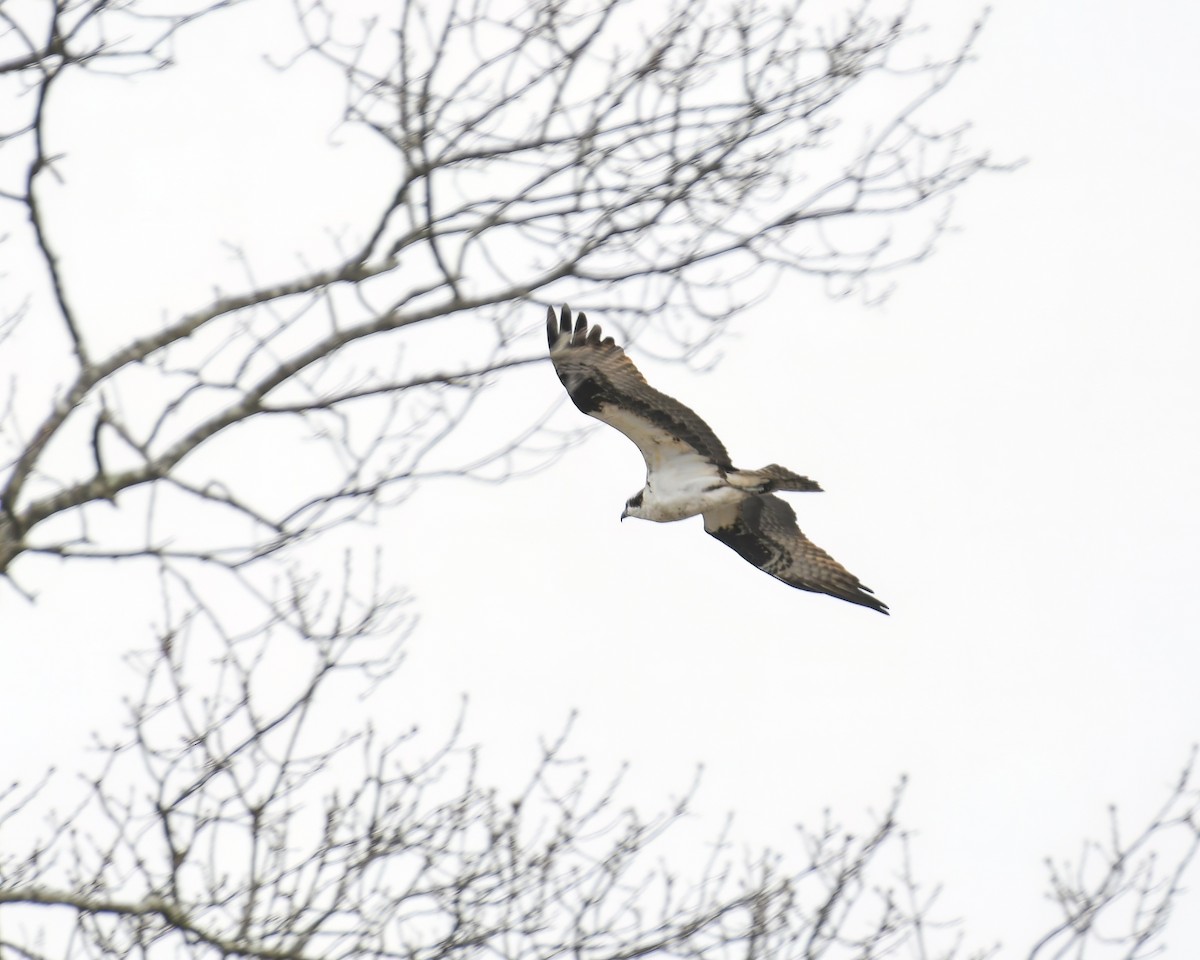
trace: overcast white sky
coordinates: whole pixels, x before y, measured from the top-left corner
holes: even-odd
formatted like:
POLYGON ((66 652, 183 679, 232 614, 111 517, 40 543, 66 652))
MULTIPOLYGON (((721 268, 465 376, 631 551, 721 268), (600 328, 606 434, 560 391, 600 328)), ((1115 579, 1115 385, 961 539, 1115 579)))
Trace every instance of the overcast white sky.
MULTIPOLYGON (((782 287, 721 346, 725 360, 709 375, 641 363, 654 382, 706 416, 739 464, 778 461, 820 480, 828 493, 794 498, 802 527, 892 605, 892 618, 784 589, 702 534, 699 522, 663 525, 615 522, 625 498, 641 485, 641 460, 622 437, 605 431, 547 474, 497 490, 466 487, 446 513, 458 519, 412 575, 425 620, 412 665, 471 691, 476 729, 519 746, 572 706, 582 708, 576 743, 598 766, 628 758, 649 795, 681 786, 698 761, 708 769, 701 805, 715 813, 732 808, 748 841, 781 844, 789 825, 829 805, 846 817, 882 803, 901 772, 911 776, 904 817, 919 832, 915 855, 922 875, 946 883, 945 905, 964 916, 969 937, 1023 947, 1045 923, 1043 856, 1075 856, 1083 836, 1103 834, 1107 804, 1118 802, 1136 823, 1164 793, 1200 732, 1195 492, 1200 461, 1200 298, 1195 281, 1200 75, 1187 48, 1198 14, 1170 4, 1077 6, 1014 2, 996 8, 979 48, 980 63, 961 77, 954 97, 1001 156, 1031 159, 1017 174, 983 179, 967 191, 935 259, 905 275, 883 310, 823 300, 803 283, 782 287), (485 529, 496 553, 473 553, 485 529)), ((1167 957, 1191 957, 1200 946, 1200 900, 1180 908, 1167 957)), ((435 543, 445 515, 424 513, 419 543, 435 543)), ((531 389, 555 387, 551 370, 530 372, 531 389)), ((938 4, 920 8, 937 24, 938 4)))
MULTIPOLYGON (((1045 856, 1074 857, 1084 837, 1104 834, 1107 804, 1117 803, 1137 825, 1165 795, 1200 733, 1196 497, 1200 467, 1200 293, 1196 284, 1200 81, 1194 51, 1200 8, 1175 2, 1060 4, 1013 0, 996 8, 978 47, 979 63, 960 76, 943 109, 969 117, 998 158, 1030 158, 1019 172, 982 178, 964 193, 935 257, 903 275, 883 308, 825 299, 813 284, 784 283, 719 345, 722 361, 707 374, 634 356, 653 383, 705 416, 742 466, 778 461, 823 483, 826 494, 792 497, 802 528, 890 604, 892 617, 785 588, 703 534, 699 519, 674 525, 617 522, 624 500, 642 485, 642 461, 623 437, 602 429, 550 470, 503 486, 455 483, 429 487, 393 520, 392 542, 421 616, 408 664, 414 709, 447 718, 460 691, 471 697, 467 736, 484 742, 485 771, 500 781, 533 761, 538 737, 557 732, 572 708, 581 711, 573 743, 601 777, 629 760, 629 798, 650 809, 686 788, 698 763, 707 769, 697 807, 716 827, 731 808, 746 844, 786 850, 795 821, 814 822, 827 806, 851 824, 884 805, 902 773, 911 779, 901 816, 914 831, 917 874, 944 884, 943 913, 962 917, 969 946, 1001 941, 1016 955, 1055 918, 1045 899, 1045 856)), ((37 608, 5 595, 3 617, 25 641, 8 644, 0 724, 30 731, 30 755, 69 765, 74 745, 120 712, 106 685, 126 638, 94 627, 125 619, 105 605, 112 571, 89 571, 94 594, 83 596, 42 567, 37 608), (70 712, 39 682, 13 685, 13 677, 51 676, 78 707, 70 712)), ((250 201, 277 188, 246 173, 259 168, 238 154, 221 167, 144 173, 156 191, 131 220, 127 196, 111 197, 73 243, 128 245, 167 288, 136 293, 167 310, 198 303, 212 289, 204 264, 223 255, 211 237, 265 229, 250 201), (142 245, 152 212, 198 179, 228 184, 229 205, 163 243, 142 245), (154 257, 196 268, 157 270, 154 257)), ((282 234, 332 217, 345 187, 318 167, 304 170, 311 210, 291 182, 269 218, 282 234)), ((1200 950, 1200 894, 1181 901, 1164 956, 1184 960, 1200 950)), ((530 395, 550 403, 561 388, 547 364, 517 374, 530 395)), ((962 29, 961 3, 921 2, 922 19, 962 29)), ((102 273, 83 280, 120 310, 131 291, 104 288, 102 273)), ((256 85, 246 89, 245 145, 254 145, 256 85)), ((163 139, 204 135, 195 113, 163 139)))

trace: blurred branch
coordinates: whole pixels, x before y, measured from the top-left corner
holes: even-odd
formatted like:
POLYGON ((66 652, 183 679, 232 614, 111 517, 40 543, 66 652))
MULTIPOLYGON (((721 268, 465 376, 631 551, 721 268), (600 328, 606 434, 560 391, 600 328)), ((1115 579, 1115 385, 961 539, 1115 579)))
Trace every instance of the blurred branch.
POLYGON ((1160 941, 1173 907, 1184 889, 1182 880, 1200 849, 1200 789, 1192 782, 1198 753, 1195 749, 1163 804, 1144 827, 1130 835, 1121 831, 1116 808, 1110 808, 1110 835, 1106 842, 1090 841, 1085 844, 1077 864, 1048 862, 1052 898, 1062 910, 1063 920, 1035 944, 1029 954, 1030 960, 1091 957, 1107 949, 1104 955, 1134 960, 1155 955, 1161 950, 1160 941))
MULTIPOLYGON (((964 954, 959 927, 936 916, 938 892, 915 878, 909 842, 898 824, 904 783, 860 831, 850 832, 829 817, 779 852, 737 856, 728 829, 709 845, 685 835, 697 784, 649 818, 621 804, 623 771, 601 783, 568 750, 570 724, 542 748, 529 773, 498 788, 484 783, 476 748, 463 744, 461 713, 446 733, 424 733, 397 710, 410 700, 399 686, 402 644, 414 623, 401 597, 387 597, 348 557, 335 587, 294 574, 251 600, 258 617, 235 630, 226 624, 228 601, 210 606, 196 583, 162 567, 163 617, 155 647, 130 657, 137 684, 123 735, 101 740, 98 770, 84 777, 84 801, 60 815, 48 807, 46 781, 0 792, 0 825, 9 837, 0 853, 0 958, 59 955, 304 958, 576 957, 612 960, 640 957, 847 960, 986 958, 995 950, 964 954), (708 847, 708 856, 681 868, 672 858, 708 847), (375 729, 372 705, 383 705, 390 734, 375 729)), ((1131 839, 1115 829, 1109 842, 1085 848, 1102 856, 1099 870, 1052 868, 1052 891, 1066 918, 1035 945, 1029 957, 1148 957, 1154 953, 1196 850, 1199 796, 1190 782, 1194 756, 1159 812, 1131 839)))
MULTIPOLYGON (((887 810, 859 840, 831 822, 818 832, 802 832, 798 864, 767 853, 736 870, 728 837, 720 839, 699 879, 673 873, 658 853, 668 833, 682 830, 696 785, 668 808, 648 818, 620 805, 621 776, 597 785, 581 762, 567 755, 568 728, 546 745, 524 784, 501 791, 482 784, 475 749, 462 746, 458 725, 440 745, 430 747, 415 726, 395 737, 376 733, 367 706, 386 695, 390 725, 397 725, 395 679, 400 641, 411 623, 398 601, 351 590, 363 578, 348 564, 337 592, 295 578, 263 601, 258 625, 231 633, 188 583, 164 569, 164 620, 156 647, 132 658, 141 693, 131 700, 127 734, 107 744, 84 806, 56 821, 27 856, 10 842, 0 860, 1 954, 31 955, 55 928, 89 956, 159 955, 313 958, 488 956, 629 958, 743 956, 876 958, 912 944, 912 925, 895 908, 888 878, 895 854, 897 791, 887 810), (45 911, 47 907, 70 907, 73 919, 45 911)), ((46 822, 37 791, 4 796, 0 821, 20 829, 46 822)))

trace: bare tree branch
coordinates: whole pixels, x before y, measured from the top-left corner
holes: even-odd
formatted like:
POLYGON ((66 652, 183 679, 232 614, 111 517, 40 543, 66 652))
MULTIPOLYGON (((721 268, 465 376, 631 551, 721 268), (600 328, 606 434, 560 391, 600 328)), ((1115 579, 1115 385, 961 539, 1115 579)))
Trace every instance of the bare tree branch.
POLYGON ((1196 766, 1196 748, 1165 801, 1148 823, 1131 836, 1122 834, 1116 809, 1109 809, 1111 832, 1107 842, 1091 841, 1085 844, 1077 864, 1048 862, 1052 898, 1062 910, 1063 920, 1035 944, 1029 954, 1030 960, 1092 957, 1099 949, 1106 956, 1135 960, 1155 955, 1172 908, 1183 889, 1182 881, 1200 849, 1200 791, 1192 781, 1196 766))
POLYGON ((64 338, 66 381, 36 403, 17 396, 0 421, 0 573, 19 555, 197 558, 236 569, 403 496, 419 478, 456 473, 492 478, 543 466, 571 438, 521 425, 490 450, 447 458, 448 444, 501 373, 541 357, 541 344, 526 340, 530 303, 570 298, 638 323, 654 315, 682 355, 706 340, 780 268, 858 283, 926 256, 944 224, 944 200, 990 162, 966 144, 965 130, 926 128, 924 110, 969 59, 974 34, 941 57, 929 57, 905 16, 877 14, 869 1, 846 13, 830 37, 801 20, 800 4, 724 7, 705 0, 686 0, 652 11, 628 0, 406 2, 364 22, 321 0, 294 5, 304 45, 280 70, 340 75, 347 88, 346 124, 370 129, 396 158, 396 187, 350 249, 277 284, 248 283, 96 356, 97 319, 75 295, 43 197, 67 189, 53 181, 56 145, 47 117, 70 97, 64 79, 105 68, 130 73, 170 67, 170 40, 188 23, 232 5, 210 2, 166 18, 140 0, 116 4, 92 1, 0 16, 0 74, 28 91, 29 113, 0 148, 26 151, 25 177, 5 192, 31 223, 30 246, 41 265, 64 338), (292 473, 309 481, 288 498, 255 494, 255 480, 221 452, 264 432, 316 441, 322 451, 292 473), (93 542, 88 515, 113 507, 146 511, 145 537, 138 543, 93 542), (412 330, 433 326, 446 329, 457 363, 408 354, 412 330), (198 522, 186 529, 154 520, 157 502, 185 505, 198 522), (28 431, 17 427, 16 400, 36 417, 28 431))
MULTIPOLYGON (((682 830, 695 785, 668 809, 647 818, 619 805, 620 776, 599 786, 567 751, 567 731, 547 745, 524 785, 502 793, 481 783, 474 749, 461 745, 458 732, 431 749, 415 726, 397 737, 377 734, 362 705, 389 693, 408 617, 397 600, 352 593, 355 571, 347 566, 339 594, 318 593, 310 581, 293 580, 264 602, 258 626, 232 633, 181 578, 164 571, 165 620, 156 647, 133 658, 142 693, 131 701, 127 734, 105 745, 100 774, 88 778, 88 800, 38 839, 25 857, 11 847, 0 856, 0 916, 6 920, 0 949, 32 953, 36 944, 13 935, 27 924, 6 921, 14 910, 32 926, 54 925, 45 907, 69 908, 70 940, 98 956, 173 954, 270 958, 503 956, 605 958, 742 956, 883 957, 911 942, 911 925, 895 908, 888 877, 900 791, 860 840, 832 823, 800 836, 798 864, 765 854, 737 870, 728 839, 718 842, 703 878, 686 881, 655 861, 665 834, 682 830), (275 663, 287 662, 290 689, 281 695, 275 663)), ((5 796, 0 818, 23 826, 40 789, 5 796)))
MULTIPOLYGON (((10 839, 0 853, 0 957, 69 955, 306 958, 576 957, 609 960, 641 958, 803 958, 807 960, 988 957, 995 951, 964 953, 960 929, 936 915, 937 895, 915 880, 909 841, 898 826, 903 784, 861 831, 849 832, 832 819, 800 833, 778 853, 738 856, 727 827, 697 872, 672 871, 666 851, 698 847, 687 834, 696 784, 649 818, 621 805, 622 772, 600 784, 568 750, 569 727, 543 747, 527 778, 498 788, 483 783, 476 748, 462 743, 461 722, 433 737, 405 719, 395 682, 412 617, 402 597, 386 596, 348 558, 335 589, 295 575, 256 598, 257 620, 232 629, 225 606, 210 606, 192 582, 163 566, 163 618, 155 647, 130 658, 137 684, 124 734, 102 740, 98 771, 83 777, 84 800, 61 815, 46 815, 48 781, 0 792, 0 822, 10 839), (376 728, 371 704, 385 704, 390 734, 376 728)), ((1152 956, 1195 852, 1200 799, 1190 780, 1194 757, 1159 812, 1129 840, 1115 829, 1110 844, 1087 846, 1104 857, 1099 870, 1052 869, 1052 891, 1066 918, 1033 947, 1032 957, 1134 957, 1152 956)))

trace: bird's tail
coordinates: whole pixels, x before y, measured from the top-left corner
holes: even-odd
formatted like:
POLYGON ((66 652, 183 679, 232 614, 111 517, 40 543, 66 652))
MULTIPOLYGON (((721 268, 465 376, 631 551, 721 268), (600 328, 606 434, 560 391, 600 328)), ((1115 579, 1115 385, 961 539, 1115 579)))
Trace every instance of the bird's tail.
POLYGON ((749 492, 762 494, 779 491, 818 492, 822 489, 818 483, 806 477, 797 474, 777 464, 772 464, 757 470, 735 470, 726 475, 726 479, 733 487, 749 492))

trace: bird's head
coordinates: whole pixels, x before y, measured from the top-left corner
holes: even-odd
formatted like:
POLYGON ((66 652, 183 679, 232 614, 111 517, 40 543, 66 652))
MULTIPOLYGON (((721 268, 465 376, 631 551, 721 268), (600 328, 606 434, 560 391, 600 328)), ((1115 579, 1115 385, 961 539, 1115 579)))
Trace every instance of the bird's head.
POLYGON ((644 518, 643 506, 644 489, 628 499, 621 515, 622 522, 626 517, 644 518))

